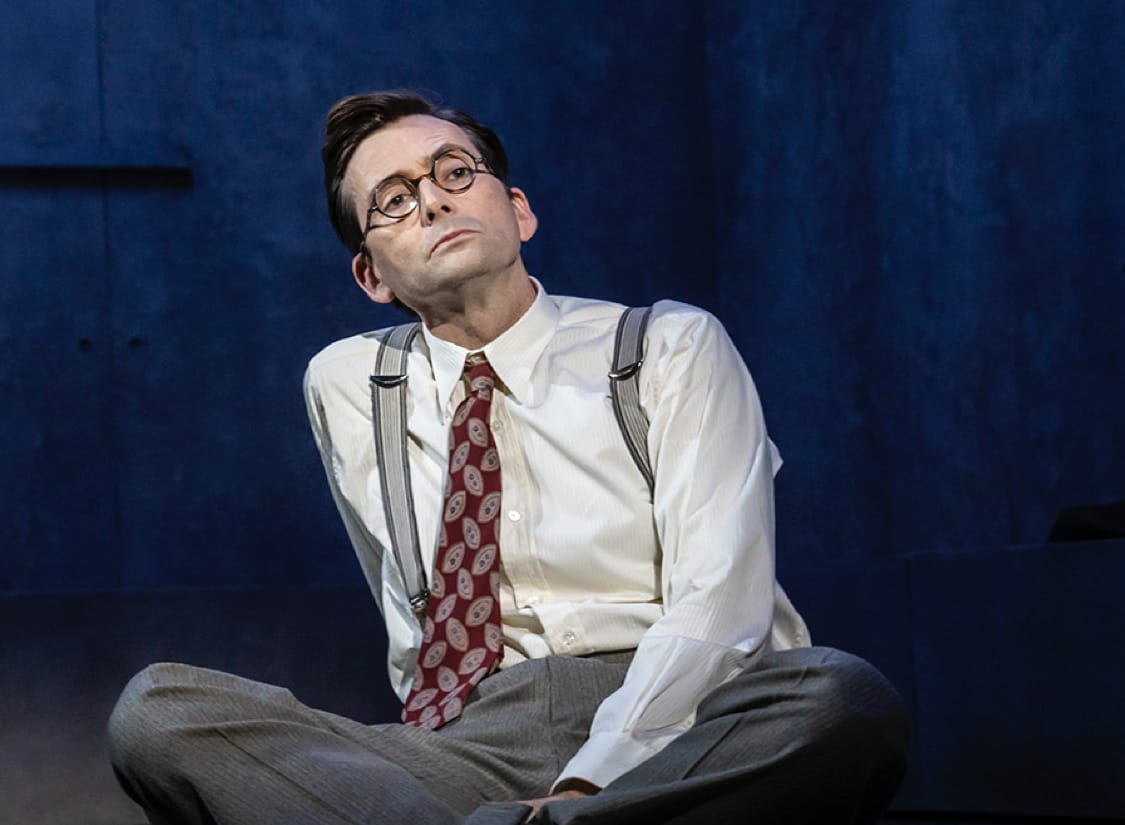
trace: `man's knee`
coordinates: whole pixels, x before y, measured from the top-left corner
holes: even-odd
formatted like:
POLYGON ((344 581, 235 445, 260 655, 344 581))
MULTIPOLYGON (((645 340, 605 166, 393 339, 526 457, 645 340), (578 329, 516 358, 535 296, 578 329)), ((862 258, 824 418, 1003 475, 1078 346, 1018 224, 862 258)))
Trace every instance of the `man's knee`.
POLYGON ((738 677, 722 686, 707 698, 699 709, 699 718, 744 713, 749 724, 781 724, 783 737, 788 743, 803 738, 810 744, 815 742, 841 753, 859 754, 868 753, 874 758, 904 765, 908 743, 908 721, 904 704, 896 691, 881 673, 861 658, 830 648, 817 647, 767 653, 738 677))
POLYGON ((165 762, 177 731, 182 731, 191 714, 190 703, 186 698, 195 668, 173 663, 157 663, 144 668, 127 683, 109 718, 108 731, 111 757, 116 768, 120 771, 132 772, 134 768, 152 769, 165 762))
POLYGON ((122 761, 131 761, 134 756, 145 761, 150 755, 135 753, 140 749, 148 749, 158 739, 153 734, 163 726, 159 708, 161 704, 157 687, 161 680, 161 673, 167 666, 163 664, 153 664, 138 673, 127 683, 110 716, 108 723, 108 732, 112 757, 115 763, 122 761))
POLYGON ((828 711, 844 724, 843 734, 853 731, 861 736, 875 736, 902 752, 904 758, 907 745, 909 724, 905 704, 896 690, 882 674, 866 661, 856 656, 837 650, 821 648, 825 653, 822 678, 824 702, 828 711))
POLYGON ((783 673, 793 686, 793 697, 798 704, 800 721, 814 738, 819 739, 834 752, 848 754, 857 759, 869 758, 872 764, 892 773, 905 771, 909 737, 909 720, 904 702, 890 682, 868 662, 852 654, 829 648, 807 648, 768 655, 768 665, 781 667, 783 673))

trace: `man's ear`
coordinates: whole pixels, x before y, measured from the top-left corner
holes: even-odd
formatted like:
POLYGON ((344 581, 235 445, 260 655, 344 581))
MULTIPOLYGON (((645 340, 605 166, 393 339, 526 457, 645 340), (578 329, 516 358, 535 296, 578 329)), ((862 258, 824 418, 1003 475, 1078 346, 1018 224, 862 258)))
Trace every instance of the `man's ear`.
POLYGON ((391 303, 395 297, 393 292, 379 277, 371 256, 364 246, 355 256, 352 261, 352 272, 357 284, 372 301, 379 303, 391 303))
POLYGON ((520 189, 516 187, 509 187, 509 193, 513 209, 515 213, 520 232, 520 240, 525 242, 531 239, 537 230, 538 220, 531 208, 526 194, 520 189))

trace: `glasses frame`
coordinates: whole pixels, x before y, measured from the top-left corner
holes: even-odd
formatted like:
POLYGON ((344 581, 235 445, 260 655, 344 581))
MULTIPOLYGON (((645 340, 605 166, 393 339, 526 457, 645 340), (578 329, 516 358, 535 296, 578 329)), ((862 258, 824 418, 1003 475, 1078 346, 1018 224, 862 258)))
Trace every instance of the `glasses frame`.
POLYGON ((461 148, 449 148, 434 156, 429 172, 411 179, 400 176, 391 176, 380 182, 376 187, 372 197, 372 202, 367 211, 364 232, 364 238, 371 230, 394 225, 408 218, 418 210, 422 199, 418 184, 424 179, 430 179, 439 189, 452 194, 459 194, 465 192, 474 184, 478 174, 493 174, 485 162, 485 158, 475 156, 468 150, 461 148), (376 202, 379 189, 395 181, 402 181, 413 195, 413 206, 404 214, 398 217, 389 215, 379 208, 376 202), (473 161, 469 176, 465 185, 458 188, 450 188, 442 184, 436 177, 437 164, 450 155, 463 155, 473 161), (372 213, 378 213, 391 222, 372 225, 372 213))

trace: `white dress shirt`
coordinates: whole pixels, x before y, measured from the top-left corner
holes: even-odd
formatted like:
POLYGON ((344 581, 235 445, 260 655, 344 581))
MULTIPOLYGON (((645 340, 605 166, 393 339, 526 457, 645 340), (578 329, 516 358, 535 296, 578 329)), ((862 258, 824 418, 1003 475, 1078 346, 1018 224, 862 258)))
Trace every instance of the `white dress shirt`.
MULTIPOLYGON (((504 668, 532 657, 637 649, 624 684, 599 706, 587 741, 558 778, 582 778, 601 787, 657 752, 691 725, 701 698, 766 650, 808 645, 807 628, 774 580, 773 478, 781 462, 768 437, 756 391, 745 365, 717 319, 700 309, 667 300, 653 306, 639 391, 650 425, 647 442, 656 480, 653 498, 630 455, 612 409, 608 379, 620 304, 550 295, 537 283, 534 305, 510 328, 483 349, 501 383, 493 399, 491 425, 502 463, 501 604, 505 645, 504 668)), ((372 332, 335 342, 311 359, 304 386, 312 426, 337 506, 388 629, 390 680, 400 699, 409 693, 422 635, 390 547, 375 456, 369 383, 379 343, 372 332)), ((410 468, 424 567, 432 570, 447 461, 449 423, 466 391, 461 377, 467 350, 423 332, 409 355, 407 405, 410 468)))

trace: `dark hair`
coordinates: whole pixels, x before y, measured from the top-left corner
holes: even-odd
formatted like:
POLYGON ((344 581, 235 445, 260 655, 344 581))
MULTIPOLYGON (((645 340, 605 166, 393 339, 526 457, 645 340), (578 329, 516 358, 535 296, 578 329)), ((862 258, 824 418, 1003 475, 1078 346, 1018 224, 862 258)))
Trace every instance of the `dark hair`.
POLYGON ((344 179, 348 164, 360 143, 380 129, 402 118, 413 115, 429 115, 457 125, 467 133, 493 175, 508 184, 508 160, 500 140, 494 131, 466 113, 436 105, 418 93, 404 90, 392 90, 349 96, 337 102, 328 113, 325 126, 325 140, 322 152, 327 199, 330 219, 337 235, 352 255, 360 253, 364 240, 362 228, 357 217, 354 204, 344 186, 344 179))

